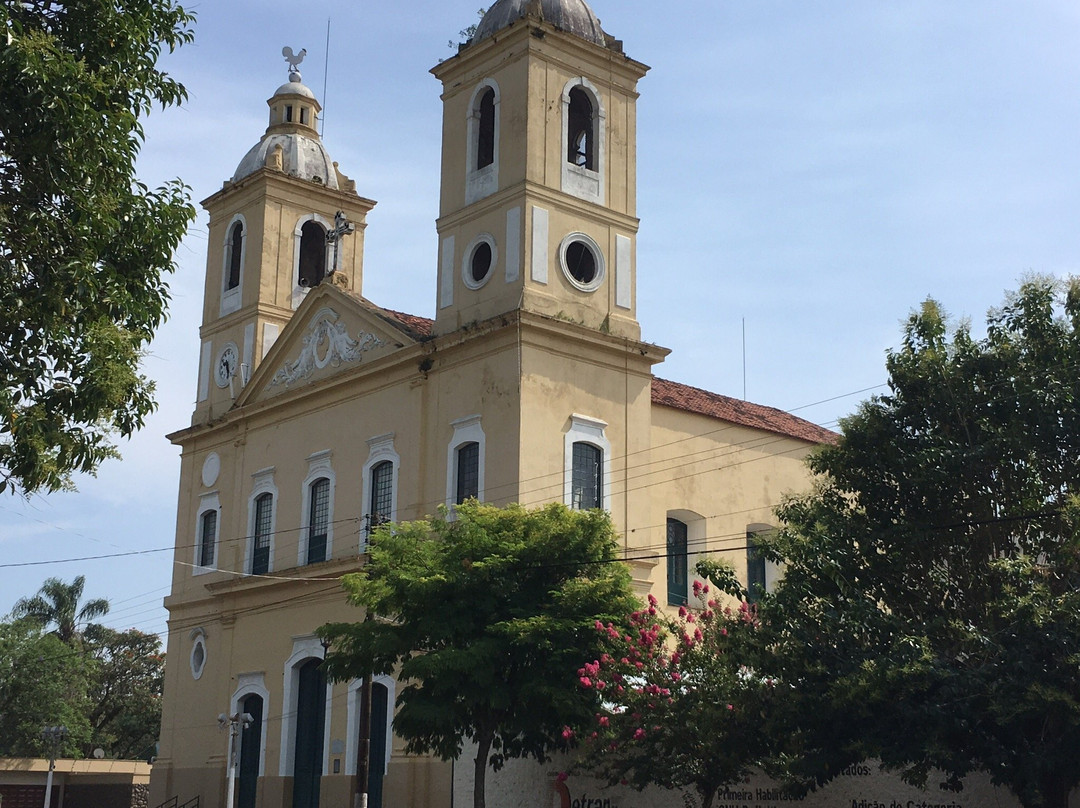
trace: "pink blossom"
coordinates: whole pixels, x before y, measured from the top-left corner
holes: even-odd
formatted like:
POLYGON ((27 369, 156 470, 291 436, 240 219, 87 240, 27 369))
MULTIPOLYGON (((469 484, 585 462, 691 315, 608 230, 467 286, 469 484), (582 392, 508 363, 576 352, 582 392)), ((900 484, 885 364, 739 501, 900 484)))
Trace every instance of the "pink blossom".
POLYGON ((563 739, 568 740, 573 737, 574 733, 572 729, 568 726, 564 726, 562 731, 562 735, 563 739))
POLYGON ((582 676, 579 680, 582 686, 587 688, 592 686, 592 682, 587 676, 582 676))
POLYGON ((648 601, 650 606, 654 606, 654 607, 658 605, 658 600, 650 593, 648 596, 648 601))
POLYGON ((728 711, 734 711, 734 708, 732 704, 727 704, 726 706, 728 711))
POLYGON ((700 596, 702 589, 702 585, 700 581, 694 580, 692 587, 695 596, 700 596))
POLYGON ((646 734, 642 728, 635 729, 634 736, 633 736, 635 740, 639 740, 644 738, 646 734))
POLYGON ((608 716, 601 716, 598 721, 599 725, 603 727, 608 727, 610 724, 610 720, 608 716))
POLYGON ((726 628, 721 628, 720 632, 722 636, 727 636, 728 632, 726 628))
POLYGON ((688 612, 685 606, 680 606, 679 609, 679 617, 681 618, 685 618, 688 613, 688 612))
POLYGON ((671 677, 672 681, 677 682, 681 681, 682 675, 677 671, 671 671, 671 677))

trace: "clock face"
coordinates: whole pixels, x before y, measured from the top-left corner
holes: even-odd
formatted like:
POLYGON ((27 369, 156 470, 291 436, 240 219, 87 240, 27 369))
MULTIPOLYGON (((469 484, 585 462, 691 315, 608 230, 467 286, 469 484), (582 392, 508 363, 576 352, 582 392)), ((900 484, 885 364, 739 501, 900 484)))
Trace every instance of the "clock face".
POLYGON ((220 352, 215 368, 215 379, 218 386, 223 388, 228 386, 238 367, 238 351, 236 345, 232 343, 228 343, 220 352))

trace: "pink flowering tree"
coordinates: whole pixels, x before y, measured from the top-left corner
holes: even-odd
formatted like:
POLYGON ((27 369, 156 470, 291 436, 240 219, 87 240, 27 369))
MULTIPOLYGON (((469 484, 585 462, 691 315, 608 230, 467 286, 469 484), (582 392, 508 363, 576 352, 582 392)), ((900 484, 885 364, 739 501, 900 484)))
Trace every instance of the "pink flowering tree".
POLYGON ((742 593, 731 570, 714 562, 704 562, 698 572, 712 579, 714 587, 695 582, 694 593, 700 608, 680 607, 677 617, 664 611, 651 595, 647 607, 632 614, 629 633, 612 624, 597 622, 595 626, 616 648, 583 666, 579 672, 579 686, 600 696, 604 707, 596 713, 594 726, 578 739, 582 753, 574 769, 602 777, 612 785, 624 784, 640 790, 650 785, 694 791, 700 808, 710 808, 720 788, 743 780, 752 768, 767 758, 770 748, 764 726, 775 691, 774 682, 757 674, 749 664, 758 623, 754 606, 727 597, 715 587, 742 593))

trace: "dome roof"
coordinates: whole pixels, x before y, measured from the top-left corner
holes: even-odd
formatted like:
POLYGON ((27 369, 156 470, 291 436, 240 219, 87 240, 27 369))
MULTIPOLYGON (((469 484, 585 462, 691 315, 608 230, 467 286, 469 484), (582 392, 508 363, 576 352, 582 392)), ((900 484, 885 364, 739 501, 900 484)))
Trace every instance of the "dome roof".
POLYGON ((316 119, 320 106, 314 93, 302 83, 300 73, 294 69, 290 72, 289 81, 278 88, 268 102, 271 109, 270 125, 261 139, 241 160, 232 178, 236 182, 254 173, 266 165, 287 175, 321 184, 332 189, 339 189, 338 173, 330 156, 320 138, 316 126, 316 119), (297 104, 302 109, 292 111, 297 104), (280 149, 280 164, 276 157, 280 149))
POLYGON ((282 172, 290 176, 319 183, 333 189, 338 189, 337 171, 327 150, 320 139, 293 132, 287 133, 268 133, 241 160, 232 178, 236 182, 264 167, 277 146, 281 146, 282 172))
POLYGON ((527 15, 532 8, 538 8, 544 20, 552 24, 557 28, 599 45, 606 45, 606 39, 599 20, 584 0, 497 0, 481 19, 473 39, 479 41, 507 27, 527 15))

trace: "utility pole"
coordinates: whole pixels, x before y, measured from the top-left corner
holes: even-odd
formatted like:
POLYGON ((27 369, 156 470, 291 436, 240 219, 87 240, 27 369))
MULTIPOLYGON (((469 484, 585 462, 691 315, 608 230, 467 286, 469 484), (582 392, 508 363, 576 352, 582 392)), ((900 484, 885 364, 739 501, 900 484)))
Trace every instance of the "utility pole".
POLYGON ((250 726, 253 722, 253 717, 248 713, 238 713, 228 716, 223 712, 218 718, 220 729, 229 729, 229 737, 227 767, 227 808, 233 808, 235 796, 235 778, 237 762, 237 739, 241 730, 250 726))
POLYGON ((50 760, 43 808, 50 808, 53 777, 56 757, 61 743, 67 736, 67 728, 61 725, 46 727, 42 730, 41 737, 50 746, 50 760))
POLYGON ((368 672, 362 679, 360 713, 360 735, 357 756, 357 788, 354 798, 353 808, 368 808, 368 790, 370 775, 370 746, 371 724, 372 694, 372 675, 368 672))

